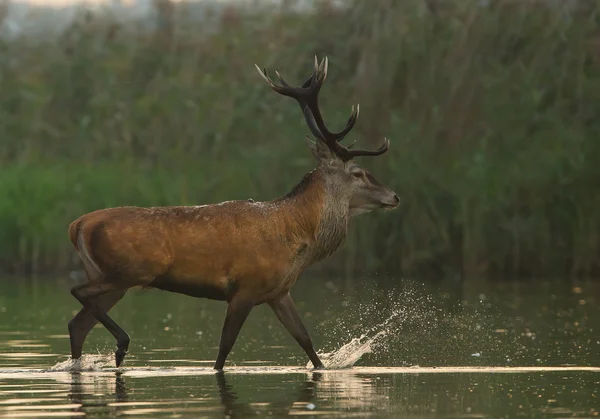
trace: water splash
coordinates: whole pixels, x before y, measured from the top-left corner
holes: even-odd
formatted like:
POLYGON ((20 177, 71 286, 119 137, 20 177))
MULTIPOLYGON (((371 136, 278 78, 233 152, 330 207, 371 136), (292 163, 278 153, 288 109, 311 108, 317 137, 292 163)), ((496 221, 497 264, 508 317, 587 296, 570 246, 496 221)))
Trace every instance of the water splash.
MULTIPOLYGON (((395 307, 385 320, 369 328, 358 337, 351 340, 336 350, 329 352, 317 352, 326 368, 331 369, 340 369, 351 368, 361 359, 363 355, 385 348, 386 338, 391 335, 397 330, 398 326, 414 313, 402 305, 395 307)), ((312 362, 308 361, 307 368, 313 368, 312 362)), ((372 304, 369 308, 373 308, 372 304)))
MULTIPOLYGON (((505 364, 514 356, 508 356, 514 349, 513 338, 498 334, 497 315, 492 305, 482 300, 476 305, 436 297, 421 284, 404 280, 398 288, 382 290, 368 289, 358 291, 359 296, 350 295, 343 303, 346 308, 319 325, 320 334, 328 337, 325 347, 337 349, 318 352, 326 367, 333 369, 350 368, 370 353, 367 362, 374 361, 378 364, 400 366, 438 366, 447 364, 478 365, 485 363, 505 364), (482 355, 474 358, 474 352, 482 355), (370 297, 365 299, 365 292, 370 297)), ((308 369, 313 365, 308 363, 308 369)))
MULTIPOLYGON (((357 338, 354 338, 335 351, 324 353, 317 353, 328 370, 329 369, 338 369, 351 368, 365 354, 373 352, 373 346, 386 335, 386 330, 383 330, 371 337, 365 334, 357 338)), ((309 361, 306 368, 312 368, 313 364, 309 361)))
POLYGON ((79 359, 74 359, 70 358, 64 361, 59 362, 49 369, 50 372, 68 372, 91 371, 100 371, 107 367, 114 367, 114 354, 85 354, 79 359))

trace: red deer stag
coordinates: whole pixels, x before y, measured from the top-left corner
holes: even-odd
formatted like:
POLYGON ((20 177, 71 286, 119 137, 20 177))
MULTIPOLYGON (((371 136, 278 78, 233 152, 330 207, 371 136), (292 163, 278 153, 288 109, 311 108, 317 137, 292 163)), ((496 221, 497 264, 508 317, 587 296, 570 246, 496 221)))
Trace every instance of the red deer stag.
POLYGON ((69 236, 81 259, 88 278, 87 282, 72 288, 71 294, 84 306, 69 323, 71 355, 74 360, 80 358, 85 338, 96 323, 100 322, 117 339, 116 366, 121 364, 128 350, 130 339, 127 333, 106 314, 124 295, 129 288, 140 286, 228 302, 215 368, 221 371, 243 324, 254 306, 267 302, 284 326, 306 353, 315 368, 324 368, 289 293, 302 271, 310 265, 329 256, 338 248, 345 238, 350 217, 379 208, 394 209, 400 204, 397 195, 378 181, 368 172, 353 162, 353 157, 381 155, 389 149, 389 140, 377 151, 355 150, 338 142, 353 128, 358 116, 358 107, 353 110, 345 128, 339 132, 329 132, 322 118, 318 103, 318 95, 327 74, 327 58, 318 63, 315 56, 314 74, 300 87, 290 87, 277 72, 281 85, 276 84, 257 67, 260 74, 275 92, 294 98, 301 105, 309 128, 316 137, 316 142, 308 141, 309 147, 318 164, 290 193, 273 201, 257 202, 250 200, 229 201, 210 205, 142 208, 138 207, 118 207, 99 210, 83 215, 69 226, 69 236))

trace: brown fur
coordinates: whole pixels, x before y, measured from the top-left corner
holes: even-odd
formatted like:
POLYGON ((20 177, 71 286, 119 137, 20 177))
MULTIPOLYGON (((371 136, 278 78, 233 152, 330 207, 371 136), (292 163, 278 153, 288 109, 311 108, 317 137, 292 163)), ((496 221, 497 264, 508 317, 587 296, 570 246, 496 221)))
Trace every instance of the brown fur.
POLYGON ((83 215, 70 225, 69 234, 71 241, 80 254, 86 251, 92 261, 109 281, 118 281, 126 288, 137 286, 149 286, 197 296, 230 301, 233 296, 238 294, 259 304, 288 291, 295 279, 284 283, 291 273, 330 253, 333 249, 310 256, 310 250, 317 247, 325 205, 325 182, 318 171, 313 171, 289 194, 282 198, 268 202, 229 201, 218 204, 201 206, 140 208, 136 207, 119 207, 100 210, 83 215), (79 236, 85 249, 80 249, 79 236))

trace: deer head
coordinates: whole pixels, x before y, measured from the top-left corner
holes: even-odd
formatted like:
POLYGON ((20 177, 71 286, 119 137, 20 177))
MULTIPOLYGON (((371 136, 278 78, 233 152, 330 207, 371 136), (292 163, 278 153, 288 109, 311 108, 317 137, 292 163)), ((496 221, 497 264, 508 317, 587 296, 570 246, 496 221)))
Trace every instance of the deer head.
POLYGON ((256 66, 259 73, 267 82, 274 91, 280 94, 294 98, 300 104, 308 126, 312 133, 317 139, 313 141, 307 136, 309 148, 318 163, 317 169, 323 173, 328 183, 336 192, 336 196, 348 203, 350 216, 364 213, 378 208, 391 209, 397 208, 399 204, 399 198, 394 192, 379 182, 374 176, 354 162, 354 158, 360 156, 378 156, 384 154, 388 149, 390 143, 388 139, 384 139, 384 144, 377 150, 352 150, 354 143, 347 147, 339 142, 353 129, 359 114, 359 107, 352 107, 352 111, 345 128, 338 132, 331 132, 326 126, 320 111, 318 101, 318 95, 327 75, 328 61, 326 56, 319 64, 315 56, 314 71, 310 78, 300 87, 293 87, 286 83, 278 72, 276 73, 281 85, 276 84, 269 78, 266 68, 262 70, 256 66))

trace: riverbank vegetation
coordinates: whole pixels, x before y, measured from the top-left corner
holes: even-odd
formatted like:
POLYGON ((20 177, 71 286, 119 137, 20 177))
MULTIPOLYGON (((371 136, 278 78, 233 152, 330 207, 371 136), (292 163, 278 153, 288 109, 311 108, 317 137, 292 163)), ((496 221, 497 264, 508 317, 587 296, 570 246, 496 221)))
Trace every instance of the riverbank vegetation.
POLYGON ((272 199, 289 191, 314 164, 302 137, 308 132, 296 103, 272 93, 257 74, 253 63, 281 72, 288 82, 300 83, 310 74, 313 55, 330 57, 329 78, 322 92, 322 109, 332 127, 342 127, 353 103, 361 104, 361 115, 353 134, 362 146, 378 146, 385 135, 391 139, 390 151, 380 158, 363 158, 360 162, 399 194, 404 202, 400 211, 371 213, 354 219, 347 242, 321 269, 335 269, 339 273, 370 272, 438 277, 452 275, 524 277, 573 275, 587 278, 600 272, 600 30, 597 6, 579 1, 577 8, 534 2, 492 1, 485 5, 478 1, 353 1, 351 7, 339 9, 319 1, 314 12, 286 12, 285 8, 248 14, 231 6, 220 14, 218 29, 209 31, 202 25, 177 24, 185 4, 162 10, 159 28, 150 30, 124 26, 103 14, 82 14, 60 37, 41 41, 22 36, 0 44, 0 268, 9 273, 56 272, 79 266, 66 233, 69 223, 83 213, 108 206, 201 204, 233 199, 272 199))

